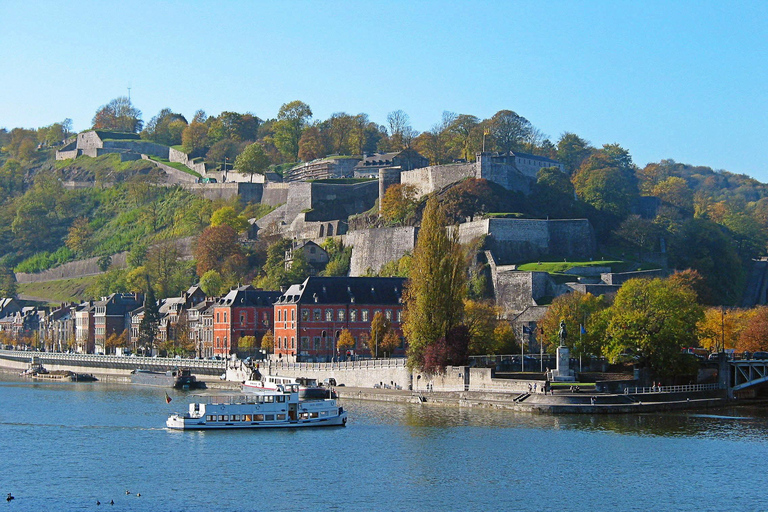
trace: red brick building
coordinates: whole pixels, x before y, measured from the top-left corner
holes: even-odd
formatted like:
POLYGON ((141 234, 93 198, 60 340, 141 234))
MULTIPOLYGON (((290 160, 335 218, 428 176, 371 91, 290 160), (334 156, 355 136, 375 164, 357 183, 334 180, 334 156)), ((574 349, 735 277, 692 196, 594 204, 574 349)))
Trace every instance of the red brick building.
POLYGON ((327 361, 346 355, 338 353, 336 342, 343 329, 349 329, 356 342, 354 349, 355 354, 370 355, 368 348, 362 343, 363 334, 369 334, 374 313, 381 312, 391 323, 391 328, 401 337, 404 278, 352 277, 309 277, 301 284, 292 285, 274 305, 274 320, 275 354, 280 357, 301 361, 327 361))
POLYGON ((255 288, 249 284, 232 290, 225 296, 213 304, 213 354, 225 357, 238 351, 238 340, 245 336, 255 336, 259 341, 267 330, 272 329, 273 304, 282 294, 278 291, 268 291, 255 288))

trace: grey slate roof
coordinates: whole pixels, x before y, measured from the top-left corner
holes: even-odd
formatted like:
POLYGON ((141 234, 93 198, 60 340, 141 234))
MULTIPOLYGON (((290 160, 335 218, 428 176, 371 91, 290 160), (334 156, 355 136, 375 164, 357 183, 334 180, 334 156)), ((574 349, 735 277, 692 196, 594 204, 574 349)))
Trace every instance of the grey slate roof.
POLYGON ((394 305, 401 303, 405 278, 389 277, 309 277, 303 283, 292 285, 280 298, 279 303, 330 304, 344 304, 348 303, 394 305))
POLYGON ((250 285, 245 285, 229 291, 229 293, 217 301, 213 306, 226 307, 260 307, 271 306, 280 296, 282 292, 276 291, 272 291, 257 289, 250 285))

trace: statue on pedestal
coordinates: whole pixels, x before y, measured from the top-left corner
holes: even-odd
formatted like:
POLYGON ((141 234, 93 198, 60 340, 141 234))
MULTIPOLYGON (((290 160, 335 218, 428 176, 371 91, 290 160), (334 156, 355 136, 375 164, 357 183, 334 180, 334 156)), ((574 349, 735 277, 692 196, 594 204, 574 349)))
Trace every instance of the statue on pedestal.
POLYGON ((567 335, 567 331, 566 324, 564 320, 561 320, 559 332, 560 346, 564 348, 567 335))

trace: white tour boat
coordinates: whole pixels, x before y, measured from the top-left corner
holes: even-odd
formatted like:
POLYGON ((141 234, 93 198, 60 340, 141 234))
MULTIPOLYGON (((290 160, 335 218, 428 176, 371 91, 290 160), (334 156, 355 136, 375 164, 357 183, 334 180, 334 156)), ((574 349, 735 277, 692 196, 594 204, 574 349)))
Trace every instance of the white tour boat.
POLYGON ((295 428, 329 426, 345 426, 347 419, 347 412, 333 399, 299 400, 299 390, 297 385, 289 385, 275 390, 267 390, 247 395, 211 396, 206 403, 191 403, 187 414, 171 414, 166 423, 167 428, 181 430, 279 428, 295 428))
POLYGON ((262 375, 257 373, 252 378, 243 382, 242 389, 245 392, 273 391, 286 386, 299 385, 299 399, 313 399, 336 398, 336 393, 332 390, 319 385, 316 379, 301 377, 296 378, 274 375, 262 375))

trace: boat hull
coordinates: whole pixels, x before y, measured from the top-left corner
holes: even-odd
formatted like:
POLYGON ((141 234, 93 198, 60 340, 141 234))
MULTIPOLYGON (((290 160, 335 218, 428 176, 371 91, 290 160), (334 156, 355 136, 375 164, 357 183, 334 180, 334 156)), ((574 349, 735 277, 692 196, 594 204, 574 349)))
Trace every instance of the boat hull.
POLYGON ((298 428, 327 427, 341 427, 346 425, 347 417, 346 411, 337 417, 308 420, 284 421, 277 422, 225 423, 218 422, 214 423, 209 423, 195 419, 188 419, 181 417, 170 417, 166 423, 167 428, 174 430, 245 430, 262 429, 289 428, 293 429, 298 428))

